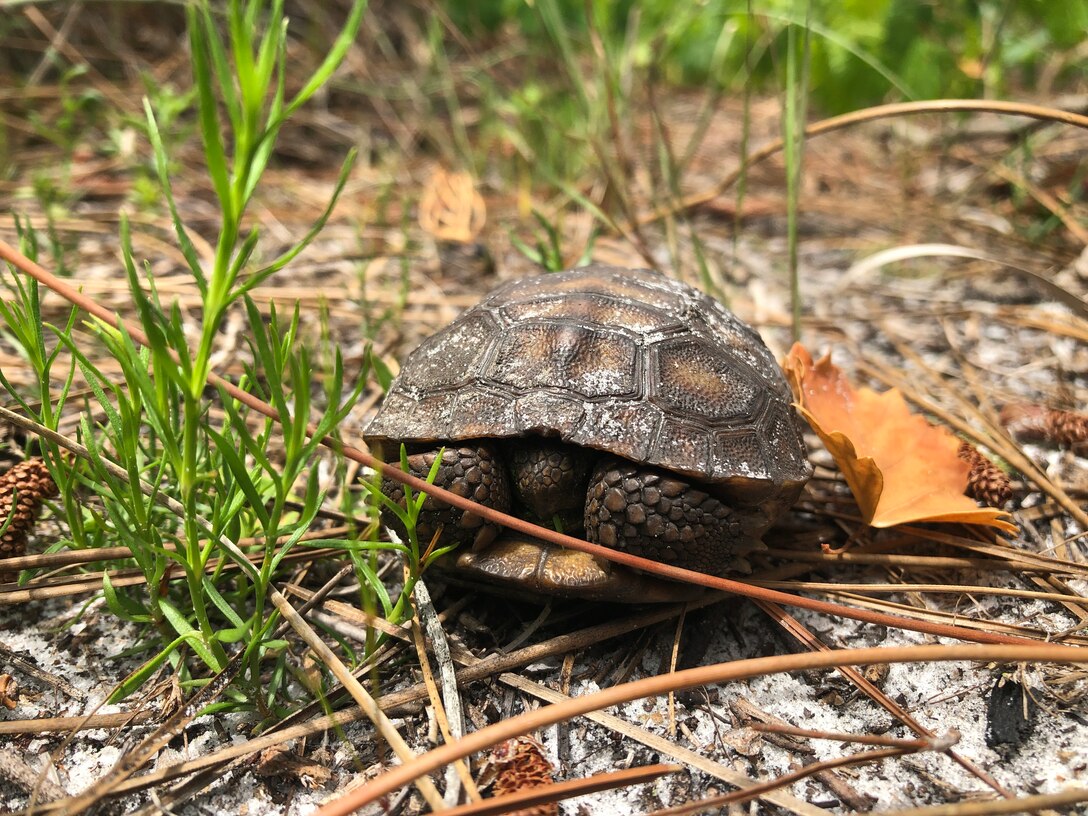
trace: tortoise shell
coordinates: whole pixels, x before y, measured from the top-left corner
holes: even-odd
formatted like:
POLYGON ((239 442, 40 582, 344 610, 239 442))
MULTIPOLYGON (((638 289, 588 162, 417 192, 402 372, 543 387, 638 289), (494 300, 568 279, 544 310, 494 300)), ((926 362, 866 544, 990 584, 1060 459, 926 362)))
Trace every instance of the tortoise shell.
POLYGON ((757 502, 795 495, 810 473, 788 386, 776 361, 757 333, 714 299, 688 285, 653 272, 597 265, 507 282, 412 352, 365 435, 371 445, 546 435, 727 487, 757 502))

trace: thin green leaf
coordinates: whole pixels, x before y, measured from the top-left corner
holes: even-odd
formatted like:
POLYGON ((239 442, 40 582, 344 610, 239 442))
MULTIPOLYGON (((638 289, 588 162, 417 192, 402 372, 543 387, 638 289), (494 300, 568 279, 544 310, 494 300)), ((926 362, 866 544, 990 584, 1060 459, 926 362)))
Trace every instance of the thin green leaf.
POLYGON ((367 0, 355 0, 349 17, 325 59, 306 84, 290 102, 284 111, 283 120, 287 119, 327 82, 343 60, 355 39, 361 24, 363 15, 368 5, 367 0))
POLYGON ((140 688, 182 644, 190 640, 189 636, 182 636, 175 639, 153 657, 123 679, 109 696, 107 702, 114 704, 121 702, 140 688))
POLYGON ((169 160, 158 129, 156 120, 149 101, 145 97, 144 102, 145 115, 148 125, 148 134, 152 145, 156 169, 168 206, 180 249, 194 277, 202 296, 207 296, 208 286, 199 257, 181 218, 175 201, 169 176, 169 160))
POLYGON ((199 98, 198 111, 207 169, 222 210, 224 223, 234 219, 234 210, 230 187, 230 174, 220 128, 218 102, 213 81, 213 68, 208 40, 218 36, 214 29, 206 29, 206 18, 192 6, 186 8, 190 42, 190 49, 194 78, 199 98))
POLYGON ((201 1, 200 10, 206 35, 204 41, 213 65, 213 74, 218 80, 218 85, 222 100, 227 112, 228 121, 234 122, 238 121, 240 114, 239 102, 234 86, 230 62, 209 3, 201 1))
POLYGON ((248 631, 249 626, 238 614, 230 603, 224 598, 210 578, 206 575, 202 577, 202 584, 205 594, 210 598, 218 610, 233 624, 235 629, 244 632, 248 631))
POLYGON ((385 616, 387 616, 392 612, 394 605, 383 582, 374 570, 369 565, 364 558, 354 555, 352 559, 356 572, 361 575, 366 586, 370 589, 380 602, 385 616))
POLYGON ((120 619, 136 623, 150 623, 152 618, 145 608, 131 599, 117 593, 111 581, 108 573, 103 573, 103 593, 105 602, 112 613, 120 619))
POLYGON ((160 602, 160 607, 166 620, 177 633, 186 639, 189 644, 205 664, 215 672, 222 671, 223 665, 204 641, 199 632, 193 628, 186 617, 168 599, 162 598, 160 602))
POLYGON ((267 527, 270 523, 270 519, 264 506, 265 498, 258 489, 251 477, 248 469, 234 443, 224 435, 208 427, 207 432, 215 443, 220 454, 224 459, 238 485, 245 494, 250 503, 250 509, 257 517, 263 527, 267 527))

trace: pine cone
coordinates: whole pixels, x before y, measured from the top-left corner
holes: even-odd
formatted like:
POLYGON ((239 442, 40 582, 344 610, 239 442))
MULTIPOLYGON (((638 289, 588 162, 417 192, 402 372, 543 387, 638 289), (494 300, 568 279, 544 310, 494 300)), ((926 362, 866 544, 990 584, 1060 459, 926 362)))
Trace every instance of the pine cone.
POLYGON ((1004 472, 968 442, 961 441, 958 451, 959 458, 967 462, 971 468, 965 493, 970 497, 992 507, 1002 508, 1012 496, 1012 490, 1010 480, 1004 472))
POLYGON ((1079 452, 1088 451, 1088 414, 1047 408, 1035 405, 1008 405, 1002 409, 1000 417, 1002 423, 1018 440, 1042 442, 1069 448, 1079 452))
MULTIPOLYGON (((532 737, 522 736, 505 741, 494 748, 485 763, 481 781, 485 783, 493 779, 492 796, 497 797, 511 794, 531 788, 553 784, 553 768, 543 753, 543 746, 532 737)), ((510 811, 510 816, 558 816, 558 807, 556 802, 510 811)))
MULTIPOLYGON (((36 516, 44 500, 56 496, 58 490, 43 460, 39 458, 33 458, 17 464, 0 476, 0 526, 5 528, 0 536, 0 564, 3 559, 20 556, 25 553, 27 535, 33 527, 36 516)), ((0 582, 15 580, 16 574, 0 572, 0 582)))

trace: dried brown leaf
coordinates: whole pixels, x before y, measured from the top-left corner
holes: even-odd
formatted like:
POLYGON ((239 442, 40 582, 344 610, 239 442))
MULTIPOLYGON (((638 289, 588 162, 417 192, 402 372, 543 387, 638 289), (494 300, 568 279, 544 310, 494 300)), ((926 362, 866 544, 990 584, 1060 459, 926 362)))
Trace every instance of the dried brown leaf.
POLYGON ((438 240, 465 243, 472 242, 482 229, 486 220, 486 204, 476 188, 472 176, 463 172, 450 172, 437 167, 422 193, 419 204, 419 225, 438 240))

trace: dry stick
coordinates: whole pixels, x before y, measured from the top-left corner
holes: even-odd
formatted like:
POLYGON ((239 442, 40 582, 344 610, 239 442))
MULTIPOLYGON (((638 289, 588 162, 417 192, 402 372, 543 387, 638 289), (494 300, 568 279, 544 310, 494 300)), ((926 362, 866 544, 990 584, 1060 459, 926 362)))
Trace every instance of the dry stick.
POLYGON ((65 796, 65 790, 50 779, 44 776, 41 770, 32 767, 27 763, 23 753, 7 748, 0 748, 0 779, 6 780, 27 793, 36 796, 39 802, 59 799, 65 796))
POLYGON ((0 658, 12 664, 22 672, 36 679, 40 682, 78 701, 83 701, 87 699, 87 693, 73 686, 61 677, 45 671, 10 649, 10 648, 0 641, 0 658))
MULTIPOLYGON (((777 558, 811 563, 884 565, 902 567, 918 567, 943 570, 970 569, 981 571, 1017 571, 1021 572, 1036 571, 1050 572, 1049 569, 1025 563, 1019 563, 1009 560, 940 556, 920 556, 901 553, 874 553, 805 551, 771 547, 763 554, 777 558)), ((1010 556, 1015 557, 1017 551, 1010 551, 1010 556)))
POLYGON ((913 751, 924 750, 942 750, 954 744, 959 738, 958 732, 950 731, 943 737, 911 739, 906 739, 875 734, 859 734, 832 732, 815 729, 806 729, 784 723, 772 722, 752 722, 745 726, 755 731, 815 739, 890 747, 913 751))
POLYGON ((830 770, 822 770, 815 773, 815 778, 828 789, 831 794, 838 798, 846 812, 860 815, 872 811, 877 799, 867 794, 859 793, 845 777, 830 770))
MULTIPOLYGON (((443 702, 442 695, 437 687, 426 651, 426 646, 421 629, 413 617, 410 628, 417 655, 423 684, 424 684, 441 740, 448 743, 455 741, 450 732, 449 722, 443 702)), ((443 802, 446 809, 456 806, 461 792, 461 785, 467 780, 471 785, 472 779, 465 760, 459 759, 446 768, 445 791, 443 802)))
MULTIPOLYGON (((1022 116, 1046 121, 1057 122, 1088 129, 1088 116, 1049 107, 994 100, 975 100, 951 99, 887 104, 849 113, 819 121, 805 128, 804 137, 809 138, 875 120, 928 113, 967 112, 988 112, 1022 116)), ((711 188, 684 198, 678 208, 662 208, 639 219, 642 224, 650 223, 673 214, 679 209, 688 209, 711 201, 730 187, 752 166, 783 150, 786 141, 779 139, 746 156, 736 169, 711 188)))
POLYGON ((22 720, 0 720, 0 736, 24 736, 34 734, 57 733, 85 730, 118 728, 129 725, 139 725, 160 720, 160 713, 146 711, 144 712, 122 712, 103 714, 41 718, 22 720))
MULTIPOLYGON (((390 746, 402 763, 407 763, 416 757, 414 753, 373 698, 354 677, 352 673, 278 591, 272 590, 270 594, 273 603, 284 618, 336 677, 344 688, 349 691, 359 708, 364 711, 382 737, 390 746)), ((422 776, 416 780, 416 786, 434 812, 447 809, 441 795, 428 777, 422 776)))
POLYGON ((915 592, 947 593, 1004 596, 1051 601, 1088 606, 1088 598, 1073 594, 971 585, 896 583, 843 583, 833 582, 753 580, 753 585, 774 588, 794 588, 799 590, 887 594, 892 593, 915 592))
POLYGON ((516 808, 518 813, 526 813, 528 808, 601 791, 650 782, 662 776, 683 770, 680 766, 657 764, 593 775, 586 778, 521 790, 515 793, 499 797, 494 797, 447 810, 448 816, 489 816, 513 812, 516 808))
MULTIPOLYGON (((464 732, 464 718, 448 642, 424 581, 419 579, 414 586, 413 596, 415 611, 410 627, 420 666, 443 738, 447 742, 454 741, 462 737, 464 732), (440 694, 434 681, 423 632, 424 626, 439 668, 443 688, 440 694)), ((477 800, 481 797, 467 765, 460 759, 452 767, 456 775, 447 782, 445 802, 448 807, 456 806, 459 795, 458 778, 470 799, 477 800)))
MULTIPOLYGON (((713 576, 652 561, 584 541, 500 512, 428 483, 385 463, 362 451, 346 445, 331 437, 325 437, 321 442, 334 450, 340 450, 345 457, 379 471, 385 476, 403 483, 414 490, 424 492, 459 509, 475 513, 490 522, 501 525, 520 533, 630 567, 672 579, 770 602, 799 607, 826 614, 850 618, 882 626, 902 628, 938 636, 992 644, 1028 644, 1027 639, 974 631, 955 626, 915 621, 881 613, 857 610, 831 603, 752 586, 738 581, 713 576)), ((48 287, 71 303, 115 328, 119 327, 124 321, 0 240, 0 257, 48 287)), ((225 390, 230 396, 255 411, 273 419, 278 418, 273 407, 211 372, 207 382, 225 390)), ((126 331, 138 343, 148 346, 148 340, 142 332, 125 324, 126 331)))
POLYGON ((397 766, 371 782, 318 810, 318 816, 343 816, 399 788, 413 779, 441 767, 459 757, 467 756, 497 743, 573 717, 646 697, 705 685, 726 683, 766 674, 833 667, 891 663, 935 661, 977 661, 1010 663, 1029 661, 1082 663, 1088 665, 1088 649, 1037 644, 1033 645, 984 645, 922 646, 841 650, 749 659, 679 671, 672 674, 647 678, 522 714, 471 733, 454 745, 442 746, 421 756, 410 764, 397 766))

